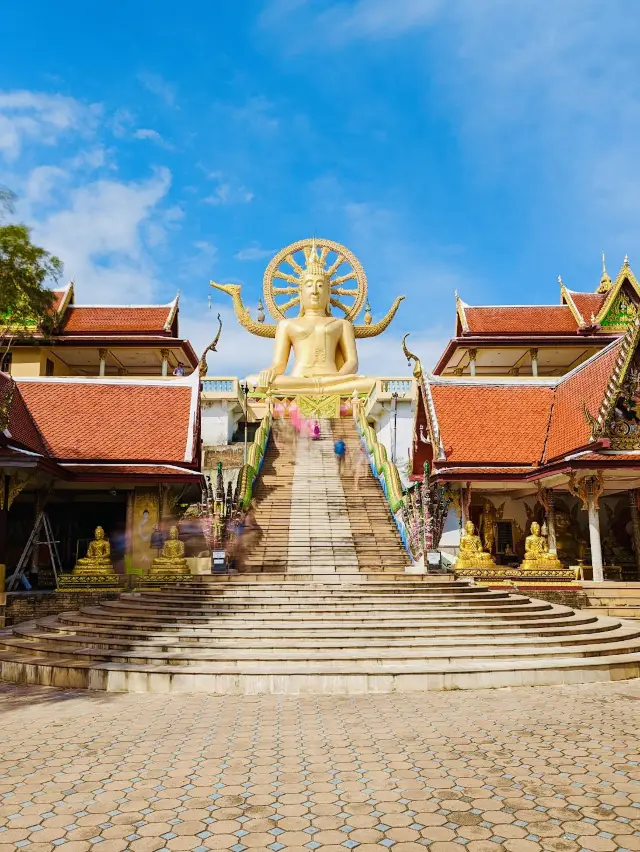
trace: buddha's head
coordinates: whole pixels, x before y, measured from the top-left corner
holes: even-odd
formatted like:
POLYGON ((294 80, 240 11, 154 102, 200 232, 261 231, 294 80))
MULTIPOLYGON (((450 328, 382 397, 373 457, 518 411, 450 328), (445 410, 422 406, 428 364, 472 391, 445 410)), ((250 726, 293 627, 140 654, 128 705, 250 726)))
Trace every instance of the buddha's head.
POLYGON ((104 539, 105 535, 104 530, 101 526, 98 526, 95 530, 95 538, 96 540, 100 540, 104 539))
POLYGON ((178 538, 179 533, 178 528, 177 526, 172 526, 169 530, 169 539, 173 540, 177 540, 178 538))
POLYGON ((531 523, 531 534, 538 536, 540 533, 540 524, 535 521, 531 523))
POLYGON ((473 535, 475 530, 475 527, 473 522, 469 520, 469 521, 466 522, 465 526, 465 530, 468 536, 469 535, 473 535))
POLYGON ((306 311, 330 315, 330 279, 324 264, 319 255, 314 241, 309 252, 305 268, 300 279, 300 300, 301 306, 300 315, 304 315, 306 311))

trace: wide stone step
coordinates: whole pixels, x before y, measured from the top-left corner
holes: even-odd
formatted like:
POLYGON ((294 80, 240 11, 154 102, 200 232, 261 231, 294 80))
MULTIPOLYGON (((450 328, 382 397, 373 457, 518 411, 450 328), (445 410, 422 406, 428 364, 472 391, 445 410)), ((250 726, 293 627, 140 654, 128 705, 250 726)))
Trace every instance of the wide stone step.
POLYGON ((373 692, 418 691, 560 684, 604 680, 616 680, 640 676, 640 654, 634 652, 590 658, 556 657, 549 660, 477 660, 469 663, 408 661, 400 665, 382 661, 376 666, 354 662, 331 666, 323 663, 283 665, 258 663, 212 664, 189 667, 136 665, 118 663, 88 664, 66 657, 48 657, 26 652, 4 653, 0 661, 0 673, 3 679, 17 683, 123 692, 179 693, 200 692, 227 694, 313 694, 353 694, 373 692))

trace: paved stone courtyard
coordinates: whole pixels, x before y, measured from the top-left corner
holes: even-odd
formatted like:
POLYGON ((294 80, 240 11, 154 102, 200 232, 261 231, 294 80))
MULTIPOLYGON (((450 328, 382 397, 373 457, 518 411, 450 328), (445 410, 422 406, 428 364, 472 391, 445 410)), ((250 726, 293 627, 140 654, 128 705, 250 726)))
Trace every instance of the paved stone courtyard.
POLYGON ((112 695, 0 686, 0 852, 56 850, 82 852, 97 846, 100 852, 209 849, 342 852, 346 849, 447 852, 498 852, 640 850, 640 764, 638 756, 640 682, 471 692, 332 697, 112 695))

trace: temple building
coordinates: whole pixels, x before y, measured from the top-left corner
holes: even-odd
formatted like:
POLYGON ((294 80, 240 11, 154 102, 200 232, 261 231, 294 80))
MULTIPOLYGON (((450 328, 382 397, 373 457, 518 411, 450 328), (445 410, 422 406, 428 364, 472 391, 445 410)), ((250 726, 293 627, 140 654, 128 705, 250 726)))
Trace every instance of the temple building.
POLYGON ((528 575, 632 580, 640 577, 640 526, 638 508, 640 481, 640 352, 640 286, 626 258, 614 282, 605 271, 595 292, 578 293, 560 283, 560 305, 471 307, 456 296, 456 332, 431 375, 425 375, 416 360, 419 389, 415 416, 412 479, 442 486, 456 509, 463 530, 462 549, 482 544, 482 554, 468 573, 484 579, 528 575))
POLYGON ((145 376, 152 377, 172 375, 175 370, 188 374, 198 367, 198 359, 190 343, 179 336, 179 296, 167 305, 76 305, 73 282, 63 289, 54 291, 55 297, 51 313, 51 321, 47 329, 34 327, 14 338, 10 351, 0 358, 0 369, 15 377, 32 376, 145 376))
POLYGON ((190 376, 164 378, 11 376, 0 372, 0 564, 14 570, 41 510, 45 509, 57 546, 62 568, 70 569, 82 555, 98 523, 110 539, 114 567, 120 573, 145 573, 157 552, 151 544, 156 525, 162 530, 175 515, 178 503, 200 499, 200 371, 194 370, 190 376))

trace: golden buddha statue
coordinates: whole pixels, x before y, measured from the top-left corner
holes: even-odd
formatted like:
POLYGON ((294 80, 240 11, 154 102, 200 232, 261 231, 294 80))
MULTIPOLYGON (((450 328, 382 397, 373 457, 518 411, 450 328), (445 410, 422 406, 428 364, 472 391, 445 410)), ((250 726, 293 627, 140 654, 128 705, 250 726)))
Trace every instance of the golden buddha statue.
POLYGON ((539 524, 534 520, 531 524, 531 534, 525 538, 525 557, 520 569, 524 571, 533 571, 557 570, 563 568, 556 555, 549 553, 547 541, 540 533, 541 529, 539 524))
POLYGON ((95 586, 99 587, 119 585, 118 575, 112 566, 110 542, 105 536, 104 529, 100 525, 95 529, 94 538, 88 545, 86 556, 78 559, 73 571, 69 574, 65 574, 60 577, 58 587, 62 590, 69 591, 75 589, 85 589, 95 586))
POLYGON ((402 298, 398 297, 385 319, 371 326, 371 313, 367 303, 364 326, 354 326, 353 321, 365 303, 367 287, 366 276, 357 258, 345 247, 327 240, 312 239, 292 244, 277 254, 266 269, 264 283, 264 299, 272 315, 279 321, 273 326, 252 320, 242 302, 239 285, 222 285, 211 282, 212 286, 232 296, 237 317, 243 326, 253 334, 275 338, 273 363, 260 372, 257 384, 260 389, 291 394, 338 394, 350 395, 353 391, 366 393, 371 390, 374 380, 358 374, 358 358, 355 341, 357 337, 371 337, 381 333, 390 323, 402 298), (275 295, 295 294, 285 304, 276 304, 275 295), (294 355, 294 366, 290 375, 284 375, 292 350, 294 355), (286 311, 299 304, 298 316, 290 318, 285 317, 286 311), (331 305, 344 311, 345 318, 334 317, 331 312, 331 305), (352 297, 355 303, 350 307, 339 300, 338 296, 352 297), (304 252, 304 267, 295 259, 296 252, 304 252), (274 286, 274 279, 283 279, 289 286, 274 286), (327 258, 330 252, 335 252, 335 260, 327 267, 327 258), (355 281, 357 288, 344 288, 347 281, 355 281), (284 271, 281 266, 286 263, 293 272, 284 271), (341 275, 344 266, 349 266, 350 270, 341 275))
POLYGON ((185 551, 184 543, 179 538, 178 526, 172 526, 169 531, 169 537, 164 541, 161 555, 154 559, 148 573, 148 578, 152 578, 191 575, 191 573, 187 562, 184 555, 185 551))
POLYGON ((454 571, 467 571, 480 568, 487 569, 495 568, 496 564, 494 558, 488 553, 484 552, 482 542, 479 536, 475 532, 475 524, 470 520, 465 523, 465 534, 461 536, 458 555, 454 567, 454 571))

